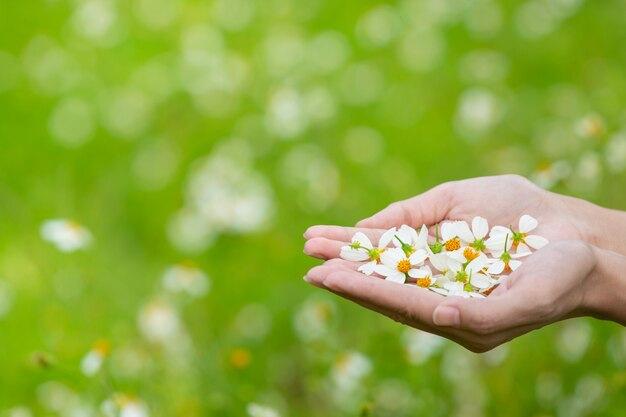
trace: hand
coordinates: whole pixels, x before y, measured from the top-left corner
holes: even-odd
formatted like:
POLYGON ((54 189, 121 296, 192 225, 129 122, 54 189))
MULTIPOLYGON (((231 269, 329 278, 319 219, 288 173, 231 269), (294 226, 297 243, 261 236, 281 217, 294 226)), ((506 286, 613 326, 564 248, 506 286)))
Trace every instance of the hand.
POLYGON ((330 226, 314 226, 305 232, 305 253, 323 259, 330 259, 338 256, 341 247, 349 242, 352 234, 357 230, 368 229, 371 236, 377 238, 386 229, 404 224, 417 228, 423 224, 432 225, 445 220, 464 220, 471 224, 472 218, 478 215, 486 218, 491 226, 498 225, 517 228, 518 219, 526 213, 534 217, 539 221, 539 234, 551 241, 566 239, 590 241, 593 229, 585 217, 578 214, 576 210, 580 205, 565 197, 543 190, 524 178, 516 175, 475 178, 442 184, 418 196, 392 204, 373 216, 357 223, 358 229, 350 228, 342 229, 330 226))
POLYGON ((386 315, 397 321, 453 340, 475 352, 484 352, 518 336, 559 320, 587 314, 595 308, 590 304, 596 285, 593 272, 597 261, 594 249, 582 241, 559 241, 550 244, 533 255, 488 297, 484 299, 445 297, 425 289, 409 285, 400 285, 356 272, 357 264, 339 259, 333 259, 309 271, 305 278, 311 284, 324 288, 373 310, 386 315))
MULTIPOLYGON (((545 191, 520 176, 507 175, 472 179, 442 184, 416 197, 392 204, 377 214, 358 223, 356 229, 333 226, 313 226, 306 231, 305 253, 330 261, 309 271, 306 278, 314 285, 328 289, 342 296, 411 326, 447 337, 475 351, 484 351, 521 334, 554 321, 588 312, 599 317, 603 316, 601 297, 588 295, 602 292, 588 291, 590 279, 586 279, 595 265, 596 254, 586 242, 621 253, 626 253, 618 228, 626 226, 623 213, 605 209, 586 202, 545 191), (445 220, 470 220, 477 215, 487 218, 491 225, 517 226, 516 221, 524 214, 529 214, 539 220, 538 233, 554 242, 532 256, 499 288, 484 300, 446 299, 437 294, 410 286, 402 286, 354 272, 358 264, 335 259, 356 231, 363 231, 375 243, 387 228, 404 224, 416 227, 438 223, 445 220), (453 320, 457 317, 454 309, 458 310, 458 324, 453 320), (578 242, 555 242, 566 239, 578 242)), ((616 306, 622 305, 613 299, 616 306)))

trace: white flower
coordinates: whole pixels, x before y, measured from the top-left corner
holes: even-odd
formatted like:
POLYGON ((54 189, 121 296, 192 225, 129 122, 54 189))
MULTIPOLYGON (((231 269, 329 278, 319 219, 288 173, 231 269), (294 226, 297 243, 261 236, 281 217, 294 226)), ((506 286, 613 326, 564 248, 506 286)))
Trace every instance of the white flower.
POLYGON ((75 221, 64 219, 53 219, 43 223, 40 230, 40 234, 43 239, 53 244, 62 252, 74 252, 74 251, 87 248, 91 244, 93 239, 91 234, 88 229, 75 221))
POLYGON ((540 236, 527 234, 538 227, 538 221, 530 215, 524 215, 519 219, 518 232, 501 226, 494 226, 491 231, 490 236, 486 243, 487 248, 495 257, 499 257, 505 250, 509 251, 511 247, 516 248, 517 253, 530 253, 532 249, 540 249, 548 243, 548 240, 540 236), (507 240, 506 246, 506 250, 504 247, 507 240))
POLYGON ((110 351, 110 344, 105 340, 100 340, 95 343, 90 351, 84 357, 81 362, 81 370, 85 376, 91 377, 98 373, 110 351))
POLYGON ((431 290, 440 294, 447 296, 457 296, 465 298, 471 298, 469 297, 478 298, 484 298, 484 295, 474 292, 470 292, 465 290, 465 285, 461 282, 456 281, 444 283, 442 288, 436 287, 430 287, 431 290))
POLYGON ((174 308, 164 301, 156 299, 149 302, 142 307, 139 313, 138 320, 138 325, 139 329, 146 339, 152 342, 159 343, 166 343, 178 337, 182 329, 182 327, 178 312, 174 308))
POLYGON ((468 225, 465 221, 455 221, 442 224, 441 229, 441 236, 445 250, 449 252, 457 250, 463 246, 468 244, 474 241, 474 237, 468 225))
POLYGON ((376 266, 375 271, 390 281, 400 283, 405 283, 407 275, 413 278, 425 278, 428 272, 412 267, 423 264, 428 254, 423 250, 417 250, 408 257, 401 248, 394 248, 388 249, 380 255, 382 264, 376 266))
POLYGON ((369 261, 362 265, 357 270, 367 275, 374 273, 375 267, 379 262, 381 250, 379 248, 375 248, 368 237, 363 232, 357 232, 353 237, 350 245, 342 246, 340 253, 340 257, 346 260, 358 262, 365 261, 369 261))
POLYGON ((351 351, 341 354, 336 360, 332 369, 332 379, 339 388, 345 391, 350 391, 359 385, 362 379, 372 371, 372 364, 369 358, 360 352, 351 351))
POLYGON ((452 258, 446 253, 433 254, 432 251, 429 255, 429 260, 433 267, 445 275, 450 271, 455 271, 461 268, 461 264, 456 260, 452 258))
POLYGON ((412 252, 418 249, 424 249, 427 247, 428 229, 424 224, 418 234, 416 230, 407 225, 402 225, 399 229, 393 228, 386 231, 381 237, 379 241, 379 248, 383 249, 388 247, 391 242, 396 248, 401 248, 406 252, 412 252))
POLYGON ((487 270, 488 273, 496 275, 500 274, 504 272, 510 272, 514 271, 521 266, 522 262, 516 259, 526 256, 530 255, 530 252, 519 253, 515 254, 511 254, 505 251, 501 254, 499 258, 489 260, 489 266, 487 270))
POLYGON ((107 417, 148 417, 149 415, 147 407, 143 402, 131 395, 121 394, 118 393, 113 395, 112 397, 104 402, 101 407, 102 413, 107 417))
POLYGON ((172 292, 186 292, 193 296, 199 297, 204 295, 210 290, 210 281, 206 273, 191 264, 180 264, 170 267, 164 274, 162 280, 164 288, 172 292))
POLYGON ((351 241, 351 245, 346 245, 341 248, 340 257, 346 260, 359 262, 361 261, 365 261, 370 259, 370 250, 372 250, 373 246, 369 238, 365 234, 361 232, 357 232, 353 237, 351 241))
POLYGON ((246 410, 249 417, 280 417, 280 414, 274 409, 267 406, 255 403, 251 403, 247 406, 246 410))
POLYGON ((487 220, 484 218, 479 216, 475 216, 472 221, 471 234, 472 232, 473 239, 470 243, 471 247, 479 251, 485 250, 485 238, 489 231, 489 226, 487 220))

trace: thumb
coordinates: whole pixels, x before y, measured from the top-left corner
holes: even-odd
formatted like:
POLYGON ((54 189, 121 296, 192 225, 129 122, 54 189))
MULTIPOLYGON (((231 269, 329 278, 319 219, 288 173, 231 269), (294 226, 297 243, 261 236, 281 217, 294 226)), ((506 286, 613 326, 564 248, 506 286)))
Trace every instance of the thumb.
POLYGON ((453 297, 442 302, 434 309, 432 318, 434 323, 439 326, 457 328, 477 334, 486 335, 495 333, 504 330, 532 323, 535 316, 534 311, 530 309, 528 300, 521 302, 525 298, 511 292, 500 296, 492 296, 482 299, 453 297))
POLYGON ((430 225, 437 223, 445 219, 449 212, 451 207, 451 200, 453 196, 452 183, 443 183, 417 196, 401 201, 390 204, 389 206, 370 217, 359 221, 356 225, 357 227, 372 228, 388 228, 402 224, 406 224, 413 227, 417 227, 423 224, 430 225))

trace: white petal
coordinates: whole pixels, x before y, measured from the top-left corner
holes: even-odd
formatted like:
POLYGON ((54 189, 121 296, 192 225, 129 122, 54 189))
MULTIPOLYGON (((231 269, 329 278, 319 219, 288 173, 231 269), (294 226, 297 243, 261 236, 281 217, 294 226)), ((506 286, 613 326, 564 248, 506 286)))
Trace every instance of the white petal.
POLYGON ((410 271, 409 269, 408 275, 413 278, 425 278, 430 276, 430 274, 428 271, 420 269, 411 269, 410 271))
POLYGON ((499 253, 501 254, 504 250, 505 243, 506 241, 507 250, 509 250, 512 244, 512 237, 510 231, 507 233, 498 234, 494 235, 492 234, 490 238, 485 241, 485 244, 487 248, 492 254, 499 253))
POLYGON ((345 260, 352 261, 365 261, 370 259, 369 255, 366 251, 361 249, 357 250, 354 249, 349 246, 343 246, 340 252, 340 257, 345 260))
POLYGON ((484 295, 479 293, 472 292, 467 294, 469 294, 469 297, 478 298, 485 298, 485 296, 484 295))
POLYGON ((395 227, 386 231, 381 237, 379 241, 379 248, 384 249, 382 248, 387 248, 397 231, 395 227))
POLYGON ((490 279, 486 276, 482 274, 474 274, 471 279, 471 284, 475 287, 481 289, 486 289, 490 287, 491 283, 490 279))
POLYGON ((430 290, 439 294, 446 296, 448 295, 448 291, 442 288, 433 287, 429 287, 430 290))
POLYGON ((467 271, 472 271, 477 272, 483 269, 487 264, 487 259, 488 259, 485 255, 481 253, 480 255, 469 263, 466 268, 467 271))
POLYGON ((420 230, 416 244, 420 249, 422 246, 427 247, 427 242, 429 234, 428 227, 425 225, 423 225, 420 230))
POLYGON ((371 261, 359 266, 357 270, 367 275, 371 275, 375 272, 375 268, 377 264, 376 261, 371 261))
POLYGON ((452 252, 446 252, 447 256, 452 259, 460 263, 464 263, 468 261, 467 260, 464 255, 464 248, 460 248, 452 252))
POLYGON ((509 263, 509 267, 510 267, 512 271, 514 271, 522 265, 522 262, 517 260, 510 260, 509 263))
POLYGON ((454 226, 452 222, 442 223, 440 230, 441 236, 441 238, 444 242, 453 238, 456 237, 456 232, 454 226))
POLYGON ((476 240, 477 239, 483 239, 489 231, 488 221, 484 218, 479 216, 475 216, 472 221, 472 232, 476 240))
POLYGON ((375 272, 380 275, 386 277, 390 275, 392 275, 397 272, 386 266, 381 264, 377 264, 374 268, 374 272, 375 272))
POLYGON ((529 246, 535 249, 540 249, 549 243, 549 241, 545 238, 541 236, 535 235, 529 235, 524 238, 524 239, 528 246, 529 246))
POLYGON ((456 235, 464 241, 470 243, 474 241, 474 237, 471 231, 470 230, 469 225, 464 221, 457 221, 455 222, 454 223, 454 227, 456 231, 456 235))
POLYGON ((370 240, 365 234, 361 232, 357 232, 353 237, 352 242, 354 243, 355 241, 359 242, 360 245, 369 249, 370 249, 374 248, 370 240))
POLYGON ((499 260, 498 260, 490 266, 489 267, 487 271, 490 274, 501 274, 505 267, 505 263, 503 261, 499 260))
POLYGON ((403 239, 406 243, 408 243, 412 245, 418 240, 418 236, 416 230, 413 228, 407 225, 402 225, 400 229, 400 231, 403 235, 407 237, 407 240, 403 239))
POLYGON ((490 234, 490 236, 494 236, 504 234, 510 234, 511 232, 512 231, 508 228, 503 226, 495 226, 491 229, 490 234))
POLYGON ((411 255, 409 259, 411 263, 411 265, 416 265, 421 263, 424 262, 427 257, 427 252, 421 249, 419 250, 418 250, 412 254, 411 255))
POLYGON ((532 252, 529 247, 525 244, 520 242, 517 248, 516 253, 522 255, 527 255, 531 253, 532 252))
POLYGON ((394 273, 386 277, 385 279, 388 281, 404 284, 406 280, 406 278, 405 274, 398 272, 394 272, 394 273))
POLYGON ((533 230, 538 226, 538 222, 536 219, 529 215, 524 215, 520 218, 519 223, 519 231, 523 233, 527 233, 533 230))
POLYGON ((399 248, 394 248, 392 249, 388 249, 382 253, 381 252, 380 258, 381 262, 387 266, 394 269, 401 260, 406 259, 404 252, 399 248))

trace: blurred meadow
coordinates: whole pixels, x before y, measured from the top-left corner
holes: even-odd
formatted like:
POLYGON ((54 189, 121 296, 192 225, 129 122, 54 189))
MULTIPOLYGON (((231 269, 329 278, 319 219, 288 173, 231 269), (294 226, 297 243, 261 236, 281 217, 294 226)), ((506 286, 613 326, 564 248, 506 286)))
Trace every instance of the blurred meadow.
POLYGON ((302 255, 303 231, 311 224, 353 224, 393 201, 409 197, 443 181, 481 175, 519 172, 546 188, 626 210, 626 41, 624 0, 402 0, 385 2, 368 0, 126 0, 0 0, 0 417, 386 416, 621 416, 626 408, 626 330, 615 325, 582 319, 547 327, 483 355, 473 354, 445 340, 405 327, 306 285, 300 277, 317 262, 302 255))

